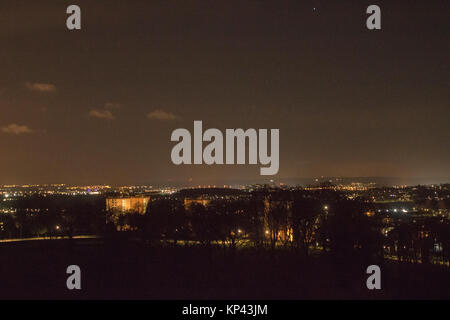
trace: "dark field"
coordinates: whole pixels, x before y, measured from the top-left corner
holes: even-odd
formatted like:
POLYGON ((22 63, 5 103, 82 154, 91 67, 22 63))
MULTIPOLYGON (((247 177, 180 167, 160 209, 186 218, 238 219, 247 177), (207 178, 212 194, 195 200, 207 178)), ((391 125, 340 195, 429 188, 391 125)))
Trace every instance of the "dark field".
POLYGON ((274 252, 251 249, 239 249, 235 251, 225 251, 220 248, 207 249, 199 247, 157 247, 126 241, 82 240, 68 240, 34 241, 0 244, 0 298, 66 299, 405 299, 410 298, 433 299, 449 299, 450 271, 448 267, 428 266, 389 262, 381 265, 382 277, 382 290, 369 291, 365 284, 367 276, 363 262, 344 264, 326 257, 318 257, 297 259, 291 252, 280 250, 274 252), (69 291, 66 287, 66 267, 72 264, 81 266, 82 290, 69 291))

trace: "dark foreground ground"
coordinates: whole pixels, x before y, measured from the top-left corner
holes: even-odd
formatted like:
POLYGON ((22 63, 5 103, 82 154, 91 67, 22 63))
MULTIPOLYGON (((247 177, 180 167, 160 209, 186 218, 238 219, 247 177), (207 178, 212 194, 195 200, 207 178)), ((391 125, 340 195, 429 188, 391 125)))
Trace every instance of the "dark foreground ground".
POLYGON ((387 262, 381 265, 382 279, 382 290, 369 291, 366 287, 366 266, 361 263, 346 263, 324 257, 298 258, 291 253, 278 250, 275 255, 248 249, 237 250, 234 254, 217 249, 210 254, 200 247, 153 247, 126 241, 105 242, 101 240, 85 239, 71 242, 67 240, 37 241, 0 244, 0 299, 203 299, 450 299, 450 267, 414 265, 405 263, 387 262), (82 273, 82 291, 71 291, 66 288, 66 267, 73 264, 79 265, 82 273))

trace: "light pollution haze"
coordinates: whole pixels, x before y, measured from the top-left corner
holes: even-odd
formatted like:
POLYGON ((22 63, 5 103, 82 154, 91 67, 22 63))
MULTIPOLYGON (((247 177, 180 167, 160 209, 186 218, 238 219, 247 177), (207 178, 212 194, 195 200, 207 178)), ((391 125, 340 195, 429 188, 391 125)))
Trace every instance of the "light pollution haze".
POLYGON ((83 184, 92 183, 122 184, 151 182, 201 184, 205 182, 221 184, 236 181, 260 181, 259 165, 174 166, 169 155, 174 143, 170 141, 171 132, 178 127, 193 131, 193 120, 202 120, 205 128, 276 128, 280 129, 280 168, 277 176, 264 178, 280 181, 303 177, 337 176, 342 177, 399 177, 405 179, 423 177, 450 178, 450 141, 449 56, 448 1, 436 1, 420 4, 409 1, 377 1, 382 10, 382 30, 370 31, 365 26, 367 1, 328 2, 324 1, 155 1, 76 1, 82 10, 82 31, 68 31, 65 25, 67 3, 62 1, 39 1, 3 0, 0 6, 0 184, 51 183, 83 184))

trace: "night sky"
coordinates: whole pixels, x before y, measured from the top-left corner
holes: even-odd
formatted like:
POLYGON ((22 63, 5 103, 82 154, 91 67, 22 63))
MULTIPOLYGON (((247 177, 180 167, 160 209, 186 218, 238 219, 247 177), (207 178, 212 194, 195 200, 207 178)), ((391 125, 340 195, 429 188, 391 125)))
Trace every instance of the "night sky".
POLYGON ((227 183, 242 179, 260 179, 259 165, 223 166, 174 166, 170 158, 170 134, 175 128, 186 128, 193 132, 193 120, 202 120, 204 128, 280 128, 280 169, 277 176, 262 178, 282 180, 288 178, 320 176, 450 177, 449 17, 450 5, 449 0, 417 1, 272 1, 267 0, 211 1, 115 1, 109 0, 39 1, 1 0, 0 6, 0 184, 49 183, 85 184, 90 183, 126 184, 133 183, 227 183), (382 11, 382 31, 369 31, 366 27, 366 9, 369 4, 378 4, 382 11), (82 31, 69 31, 66 27, 66 6, 76 4, 82 8, 82 31))

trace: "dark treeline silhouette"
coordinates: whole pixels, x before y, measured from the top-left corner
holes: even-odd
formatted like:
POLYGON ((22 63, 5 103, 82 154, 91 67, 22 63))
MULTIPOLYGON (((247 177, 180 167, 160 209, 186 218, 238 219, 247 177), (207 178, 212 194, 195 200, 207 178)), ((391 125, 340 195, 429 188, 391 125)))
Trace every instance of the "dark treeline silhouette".
MULTIPOLYGON (((287 249, 300 256, 326 254, 337 259, 361 259, 378 262, 386 258, 412 262, 448 264, 450 247, 450 223, 448 218, 428 216, 408 216, 394 221, 383 213, 376 213, 371 202, 361 198, 349 200, 343 193, 329 190, 308 191, 304 190, 261 189, 251 192, 228 189, 186 189, 172 195, 153 196, 144 214, 129 212, 117 214, 112 223, 111 212, 105 212, 105 199, 101 196, 33 196, 19 199, 12 204, 15 212, 0 214, 0 239, 14 238, 56 236, 95 235, 113 238, 133 237, 155 245, 165 244, 190 246, 217 247, 232 251, 242 247, 268 250, 287 249), (130 232, 117 232, 118 228, 130 232)), ((419 187, 417 200, 419 206, 427 195, 419 187)))
POLYGON ((376 213, 372 203, 362 198, 349 200, 343 193, 327 190, 316 191, 269 189, 246 193, 240 191, 214 194, 214 189, 209 191, 206 195, 198 190, 185 190, 178 194, 152 198, 144 215, 134 213, 123 215, 119 222, 127 226, 135 236, 154 244, 182 244, 186 246, 199 245, 208 248, 215 246, 230 250, 234 250, 241 247, 269 250, 286 249, 298 255, 305 256, 324 254, 345 261, 359 259, 377 264, 386 257, 403 261, 428 263, 433 262, 449 263, 450 232, 448 219, 440 217, 420 217, 399 219, 394 222, 382 213, 376 213))
POLYGON ((68 240, 52 240, 0 243, 0 273, 9 276, 2 278, 0 297, 10 298, 14 297, 151 298, 252 299, 295 298, 448 298, 449 267, 449 222, 446 218, 405 214, 405 219, 396 219, 373 208, 374 204, 362 198, 350 199, 343 193, 330 190, 285 190, 268 188, 250 192, 235 190, 187 190, 169 195, 152 196, 147 208, 143 214, 130 212, 115 213, 105 211, 105 198, 101 196, 62 196, 30 197, 14 202, 15 212, 0 215, 1 238, 15 238, 37 236, 51 236, 96 235, 100 238, 75 238, 68 240), (83 269, 83 292, 69 292, 65 286, 65 271, 67 266, 75 263, 83 269), (366 267, 372 264, 380 265, 382 272, 382 291, 369 291, 366 286, 366 267))
POLYGON ((0 214, 0 222, 3 226, 0 230, 0 237, 4 239, 13 238, 56 236, 71 236, 79 234, 103 234, 105 227, 105 201, 103 197, 97 196, 71 196, 53 195, 47 196, 33 195, 33 196, 21 198, 12 203, 13 213, 4 213, 0 214))

